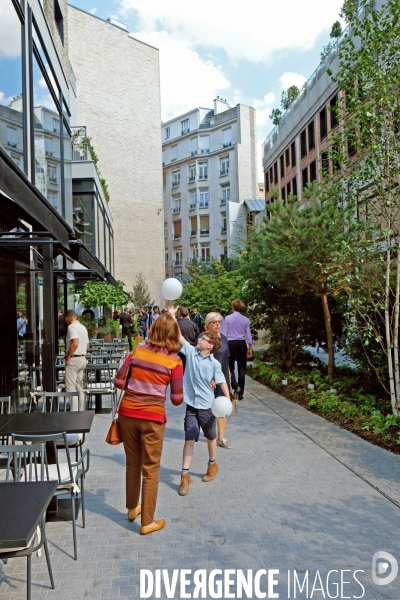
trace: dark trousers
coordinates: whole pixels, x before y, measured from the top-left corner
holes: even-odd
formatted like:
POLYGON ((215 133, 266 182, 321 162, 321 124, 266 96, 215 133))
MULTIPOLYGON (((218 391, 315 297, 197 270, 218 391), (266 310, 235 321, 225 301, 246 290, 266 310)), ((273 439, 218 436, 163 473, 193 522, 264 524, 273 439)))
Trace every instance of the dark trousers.
POLYGON ((228 342, 230 356, 229 359, 229 368, 231 375, 231 386, 234 391, 239 386, 241 390, 240 395, 241 397, 243 394, 245 383, 245 379, 247 356, 247 343, 243 340, 232 340, 228 342), (235 372, 235 362, 237 362, 238 370, 238 381, 236 381, 235 372))
POLYGON ((126 335, 128 338, 128 340, 130 351, 132 351, 132 328, 130 327, 122 327, 122 336, 124 339, 126 335))

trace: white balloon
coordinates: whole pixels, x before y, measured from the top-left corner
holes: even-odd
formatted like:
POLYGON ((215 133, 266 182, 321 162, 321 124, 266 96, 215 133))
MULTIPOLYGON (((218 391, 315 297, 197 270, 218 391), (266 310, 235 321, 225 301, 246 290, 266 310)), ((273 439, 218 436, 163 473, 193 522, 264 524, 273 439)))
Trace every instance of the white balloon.
POLYGON ((220 418, 226 418, 231 414, 232 410, 232 402, 225 396, 217 396, 214 400, 211 406, 211 409, 215 417, 220 418))
POLYGON ((174 278, 168 278, 162 283, 161 290, 162 296, 167 300, 174 300, 180 297, 183 291, 183 287, 181 283, 178 279, 174 278))

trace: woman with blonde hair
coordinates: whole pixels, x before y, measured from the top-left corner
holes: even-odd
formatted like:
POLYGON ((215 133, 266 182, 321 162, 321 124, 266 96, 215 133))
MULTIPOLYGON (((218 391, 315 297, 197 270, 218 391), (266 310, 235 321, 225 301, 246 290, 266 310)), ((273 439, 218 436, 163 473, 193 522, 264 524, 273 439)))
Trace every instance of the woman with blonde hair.
POLYGON ((177 353, 180 349, 180 330, 174 318, 165 312, 154 322, 149 332, 150 338, 147 344, 136 346, 118 373, 115 382, 115 387, 126 390, 118 410, 121 435, 126 457, 126 507, 128 511, 128 518, 131 522, 141 513, 141 525, 140 533, 144 535, 162 529, 165 525, 165 519, 155 521, 154 516, 158 491, 160 463, 166 422, 165 402, 166 398, 166 390, 169 384, 171 403, 176 406, 183 402, 183 371, 182 362, 177 353), (142 499, 139 505, 140 491, 142 499))
MULTIPOLYGON (((228 341, 225 335, 220 332, 222 320, 223 318, 220 312, 215 311, 207 314, 205 321, 205 332, 209 331, 216 334, 220 339, 222 344, 220 350, 219 350, 213 354, 214 358, 220 362, 222 371, 225 377, 226 382, 230 391, 229 358, 229 350, 228 341)), ((218 433, 217 438, 217 444, 220 448, 231 449, 231 446, 225 437, 226 418, 217 418, 217 429, 218 433)), ((217 385, 214 391, 216 397, 224 395, 221 386, 217 385)))

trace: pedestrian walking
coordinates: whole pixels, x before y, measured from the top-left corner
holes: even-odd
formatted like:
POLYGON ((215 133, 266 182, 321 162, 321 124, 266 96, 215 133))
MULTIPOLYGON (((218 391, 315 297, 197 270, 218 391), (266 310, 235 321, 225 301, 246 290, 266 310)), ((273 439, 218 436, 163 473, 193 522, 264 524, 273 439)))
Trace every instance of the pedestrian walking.
MULTIPOLYGON (((194 443, 198 441, 201 428, 207 441, 209 459, 206 474, 202 480, 207 483, 214 480, 218 471, 218 466, 216 462, 216 456, 217 446, 216 419, 212 412, 211 408, 214 398, 214 391, 211 381, 221 385, 224 395, 230 398, 228 387, 219 362, 213 357, 213 353, 219 350, 221 346, 221 339, 210 331, 198 337, 196 347, 192 346, 182 335, 180 336, 181 352, 186 355, 186 367, 184 375, 184 400, 186 404, 186 412, 184 422, 185 438, 179 494, 183 496, 188 494, 192 480, 189 472, 194 450, 194 443)), ((166 306, 170 313, 175 317, 177 309, 173 307, 172 302, 167 301, 166 306)))
POLYGON ((203 331, 202 323, 202 319, 200 314, 199 313, 197 308, 194 308, 193 311, 191 319, 194 323, 195 322, 198 327, 200 332, 203 331))
POLYGON ((126 306, 120 316, 120 324, 122 327, 122 338, 128 337, 128 342, 130 351, 132 351, 132 317, 126 306))
POLYGON ((83 375, 87 364, 86 355, 89 344, 89 339, 86 327, 80 323, 77 319, 76 313, 72 310, 65 311, 65 321, 67 325, 65 368, 65 374, 66 392, 79 392, 79 402, 73 396, 71 410, 74 411, 81 411, 85 410, 85 398, 82 386, 83 375))
POLYGON ((126 378, 125 393, 118 410, 121 435, 126 457, 126 507, 128 511, 128 518, 131 522, 141 513, 141 525, 140 533, 144 535, 162 529, 165 525, 165 519, 154 520, 158 490, 160 463, 165 429, 166 417, 165 405, 167 388, 170 384, 170 396, 172 404, 176 406, 183 402, 183 387, 182 382, 183 372, 181 360, 176 353, 180 348, 180 331, 175 320, 167 313, 157 319, 151 328, 149 343, 137 346, 119 371, 115 380, 115 386, 122 390, 126 378), (140 491, 142 500, 139 505, 140 491))
POLYGON ((252 348, 253 342, 250 329, 250 321, 242 314, 245 309, 245 305, 239 298, 232 302, 233 313, 225 318, 224 327, 224 333, 228 340, 229 352, 229 366, 231 377, 231 385, 234 393, 238 395, 239 400, 243 399, 245 383, 246 365, 247 359, 252 357, 252 348), (237 362, 238 368, 238 380, 236 380, 235 373, 235 362, 237 362))
MULTIPOLYGON (((217 335, 221 341, 221 347, 218 351, 214 352, 213 356, 220 364, 230 393, 229 353, 229 347, 227 337, 220 331, 222 324, 222 316, 220 312, 216 311, 214 312, 208 313, 205 319, 205 334, 211 332, 217 335)), ((231 449, 231 446, 225 437, 226 418, 217 418, 217 446, 227 449, 231 449)), ((224 394, 224 393, 220 385, 217 385, 214 391, 215 398, 224 394)))
POLYGON ((143 338, 144 341, 146 337, 147 312, 143 309, 140 309, 139 314, 139 333, 143 338))
POLYGON ((18 337, 18 341, 21 342, 25 339, 26 335, 26 329, 27 321, 22 310, 20 310, 19 312, 18 310, 17 327, 18 337))

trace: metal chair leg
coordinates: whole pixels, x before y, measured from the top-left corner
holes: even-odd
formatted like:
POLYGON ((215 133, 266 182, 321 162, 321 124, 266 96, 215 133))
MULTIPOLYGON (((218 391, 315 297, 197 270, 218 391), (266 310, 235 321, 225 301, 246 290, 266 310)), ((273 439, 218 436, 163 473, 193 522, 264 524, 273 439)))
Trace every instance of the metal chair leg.
POLYGON ((77 560, 77 548, 76 531, 75 510, 75 494, 73 490, 72 490, 71 494, 72 512, 72 519, 73 533, 74 553, 74 559, 77 560))
POLYGON ((27 558, 27 600, 31 600, 31 555, 28 555, 27 558))
POLYGON ((81 477, 81 500, 82 520, 83 528, 85 528, 85 509, 84 490, 84 477, 81 477))
POLYGON ((55 589, 54 581, 53 576, 52 569, 51 565, 49 552, 48 548, 47 539, 44 540, 44 545, 46 560, 48 568, 49 575, 52 589, 55 589))

